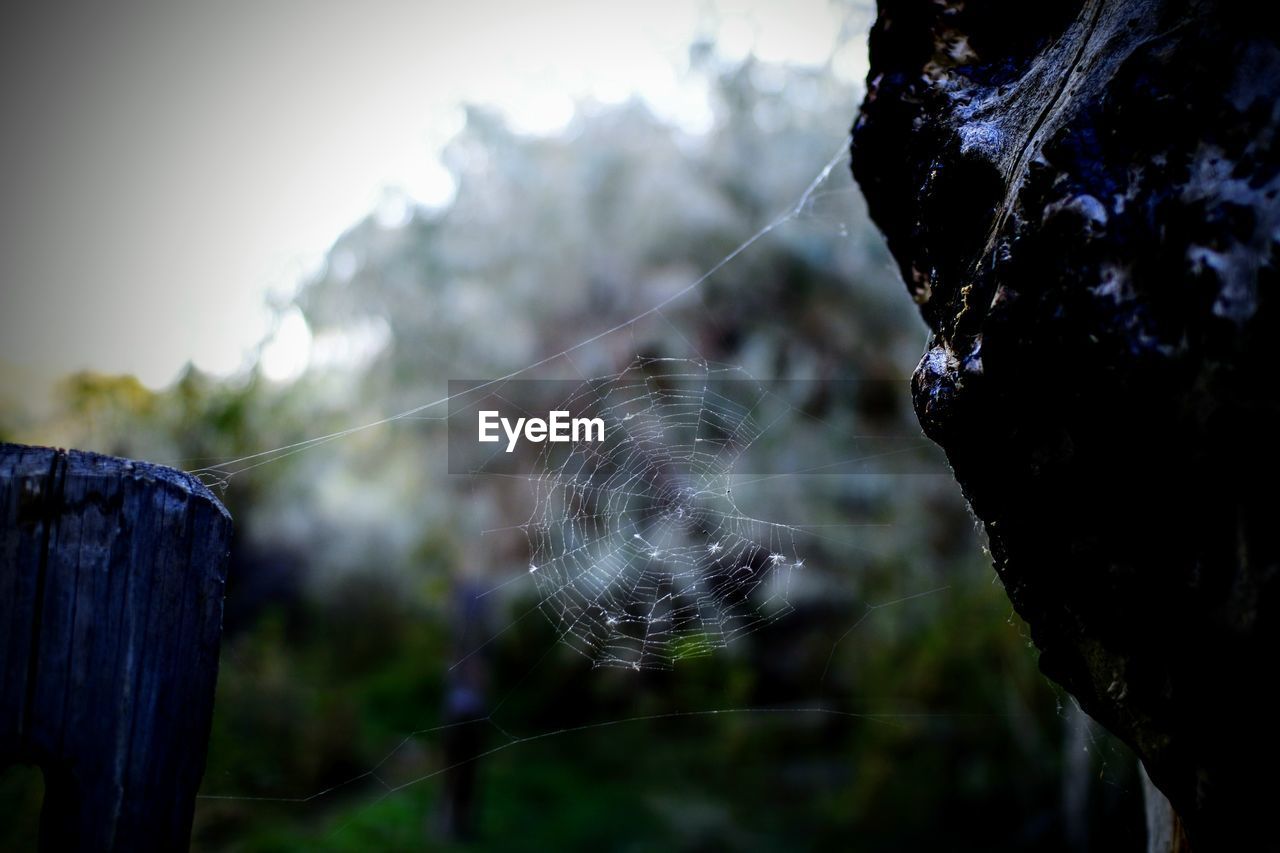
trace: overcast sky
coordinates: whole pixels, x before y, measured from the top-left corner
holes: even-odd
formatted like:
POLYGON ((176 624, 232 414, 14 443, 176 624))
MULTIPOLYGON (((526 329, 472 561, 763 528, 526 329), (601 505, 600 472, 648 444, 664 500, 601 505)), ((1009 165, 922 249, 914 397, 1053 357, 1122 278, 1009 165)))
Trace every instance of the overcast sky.
MULTIPOLYGON (((575 97, 617 100, 639 94, 661 114, 694 130, 708 118, 697 82, 681 75, 691 40, 711 35, 727 55, 820 64, 831 54, 848 11, 825 0, 744 0, 740 2, 514 2, 510 0, 386 2, 117 0, 111 3, 32 4, 9 15, 0 36, 0 212, 0 373, 45 377, 80 369, 135 374, 154 388, 168 383, 187 362, 223 375, 239 369, 270 329, 269 294, 290 292, 344 229, 381 204, 395 211, 395 189, 425 204, 447 202, 453 185, 435 156, 460 123, 459 103, 497 104, 520 130, 548 133, 569 119, 575 97)), ((838 55, 840 73, 856 79, 865 66, 858 38, 838 55)))

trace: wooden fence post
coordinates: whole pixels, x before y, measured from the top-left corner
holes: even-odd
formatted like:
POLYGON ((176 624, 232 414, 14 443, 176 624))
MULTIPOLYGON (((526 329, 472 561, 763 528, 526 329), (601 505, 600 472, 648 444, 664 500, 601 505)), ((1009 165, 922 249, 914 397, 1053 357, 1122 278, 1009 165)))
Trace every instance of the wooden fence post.
POLYGON ((41 820, 42 851, 153 851, 186 849, 189 843, 195 796, 204 770, 218 660, 231 517, 196 479, 170 468, 84 452, 0 444, 0 767, 16 762, 37 764, 43 769, 46 791, 41 820))

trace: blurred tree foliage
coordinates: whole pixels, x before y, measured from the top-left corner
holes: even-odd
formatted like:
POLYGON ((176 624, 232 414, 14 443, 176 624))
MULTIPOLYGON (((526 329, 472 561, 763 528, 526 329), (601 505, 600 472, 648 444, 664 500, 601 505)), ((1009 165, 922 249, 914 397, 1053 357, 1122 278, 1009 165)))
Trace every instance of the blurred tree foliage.
MULTIPOLYGON (((1064 760, 1082 725, 1036 671, 1033 653, 992 577, 958 490, 913 421, 905 382, 924 337, 842 163, 797 213, 686 297, 536 371, 542 377, 575 378, 617 372, 639 353, 711 359, 742 366, 758 378, 805 379, 794 416, 763 439, 760 458, 784 472, 866 457, 857 474, 776 477, 741 499, 827 532, 801 544, 812 555, 791 616, 713 656, 681 663, 670 674, 599 671, 555 643, 554 629, 531 611, 532 585, 513 584, 479 600, 475 594, 521 574, 528 559, 522 534, 478 535, 525 520, 525 484, 448 476, 441 407, 262 465, 231 478, 223 496, 237 521, 221 675, 205 789, 208 794, 305 798, 378 767, 378 780, 366 777, 303 803, 210 798, 197 804, 196 850, 457 849, 1063 849, 1081 838, 1141 838, 1138 795, 1125 753, 1088 731, 1089 761, 1064 760), (445 826, 442 800, 458 795, 456 770, 388 794, 386 786, 433 773, 464 755, 571 726, 627 721, 514 744, 476 762, 470 827, 445 826), (462 677, 481 694, 491 720, 462 742, 438 732, 404 736, 450 720, 449 697, 462 677), (823 706, 859 716, 742 713, 651 719, 692 710, 823 706), (450 665, 495 637, 462 668, 450 665)), ((746 62, 725 69, 708 58, 701 68, 716 119, 708 134, 691 134, 657 120, 642 103, 584 104, 565 132, 548 138, 516 135, 495 115, 473 108, 446 156, 458 186, 454 203, 395 220, 373 214, 344 234, 294 300, 313 334, 312 368, 287 386, 251 374, 221 381, 190 371, 168 390, 152 394, 132 379, 84 375, 66 381, 58 415, 35 425, 13 413, 0 434, 199 467, 369 422, 444 397, 448 380, 499 377, 634 317, 686 286, 790 207, 844 140, 856 94, 826 74, 746 62)), ((28 776, 4 776, 0 796, 30 800, 28 776)), ((16 844, 31 823, 4 830, 16 844)))

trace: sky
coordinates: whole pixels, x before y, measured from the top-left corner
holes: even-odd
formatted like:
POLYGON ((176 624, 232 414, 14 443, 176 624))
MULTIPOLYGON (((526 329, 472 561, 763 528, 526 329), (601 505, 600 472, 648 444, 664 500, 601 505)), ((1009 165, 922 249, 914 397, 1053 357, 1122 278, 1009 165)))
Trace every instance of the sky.
MULTIPOLYGON (((437 155, 462 122, 462 104, 479 103, 501 110, 514 128, 527 133, 553 133, 570 119, 577 98, 614 102, 639 96, 659 115, 695 133, 711 120, 700 79, 685 73, 690 43, 710 38, 724 57, 823 65, 854 81, 866 73, 862 34, 841 40, 851 4, 814 0, 719 0, 644 3, 487 0, 349 3, 314 0, 222 0, 216 3, 126 0, 106 4, 80 1, 11 10, 0 33, 0 301, 0 388, 80 370, 133 374, 154 389, 169 383, 189 364, 224 377, 246 368, 259 354, 268 375, 284 381, 306 366, 310 335, 298 314, 277 310, 323 259, 325 251, 344 230, 372 212, 392 226, 414 205, 447 205, 454 186, 437 155)), ((868 25, 866 9, 851 20, 868 25)))

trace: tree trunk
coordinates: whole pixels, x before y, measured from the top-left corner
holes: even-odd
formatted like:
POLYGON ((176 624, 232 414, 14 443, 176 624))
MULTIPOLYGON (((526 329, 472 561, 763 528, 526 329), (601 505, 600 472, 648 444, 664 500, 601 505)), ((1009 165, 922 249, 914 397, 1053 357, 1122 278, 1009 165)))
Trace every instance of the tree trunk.
POLYGON ((1115 0, 1022 4, 1007 0, 883 0, 871 38, 870 85, 853 133, 853 170, 933 336, 914 378, 913 398, 922 426, 946 451, 965 494, 986 528, 996 570, 1041 652, 1041 669, 1072 692, 1087 712, 1130 744, 1180 817, 1196 851, 1277 848, 1270 817, 1280 739, 1269 702, 1277 650, 1280 544, 1275 485, 1280 479, 1280 389, 1273 351, 1280 332, 1275 251, 1280 234, 1280 155, 1276 148, 1280 67, 1277 28, 1259 7, 1236 3, 1115 0))

